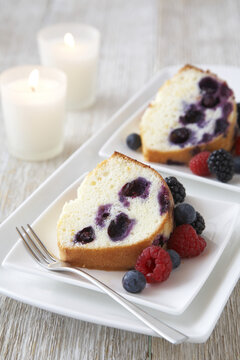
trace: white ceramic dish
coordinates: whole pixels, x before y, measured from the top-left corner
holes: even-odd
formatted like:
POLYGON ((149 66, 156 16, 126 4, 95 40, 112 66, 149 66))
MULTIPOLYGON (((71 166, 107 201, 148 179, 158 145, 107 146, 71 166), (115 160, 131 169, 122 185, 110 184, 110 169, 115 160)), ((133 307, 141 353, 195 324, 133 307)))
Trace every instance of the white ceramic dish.
MULTIPOLYGON (((203 216, 206 220, 206 231, 202 234, 207 242, 207 246, 204 252, 198 257, 189 259, 183 259, 180 267, 171 273, 169 279, 161 284, 152 285, 148 285, 141 294, 130 294, 124 291, 122 284, 123 271, 110 271, 86 270, 92 275, 105 283, 114 290, 120 293, 134 302, 146 306, 168 313, 175 314, 181 314, 187 307, 194 298, 208 277, 230 239, 236 222, 239 205, 220 201, 212 201, 209 203, 207 199, 202 199, 194 197, 187 197, 186 201, 194 206, 203 216), (219 212, 216 216, 216 207, 219 212)), ((59 254, 57 246, 56 225, 62 209, 65 202, 75 198, 77 195, 77 188, 85 176, 83 175, 52 203, 36 220, 33 225, 35 230, 51 253, 59 258, 59 254)), ((32 258, 27 251, 23 243, 20 239, 4 260, 3 265, 16 270, 34 273, 79 286, 97 290, 99 289, 84 279, 80 279, 75 276, 71 276, 61 273, 55 273, 46 271, 39 266, 32 258)))
MULTIPOLYGON (((155 97, 156 93, 154 88, 152 88, 152 95, 146 102, 141 104, 137 110, 131 113, 124 123, 116 130, 100 150, 99 154, 103 157, 108 157, 115 151, 123 153, 139 161, 144 162, 161 172, 163 171, 171 174, 188 178, 195 181, 199 181, 226 189, 230 189, 240 193, 240 175, 235 175, 229 183, 222 183, 212 176, 213 177, 202 177, 194 175, 187 166, 171 165, 156 163, 145 162, 141 150, 135 151, 128 148, 126 141, 127 136, 132 133, 139 133, 139 125, 142 114, 149 104, 150 101, 155 97)), ((214 66, 203 68, 208 68, 227 81, 229 85, 234 91, 236 99, 240 101, 240 73, 239 69, 230 72, 228 67, 218 67, 216 70, 214 66)), ((169 78, 176 73, 179 67, 173 67, 169 69, 169 78)))
MULTIPOLYGON (((34 274, 8 269, 0 265, 0 293, 4 295, 37 307, 60 314, 82 320, 126 330, 150 335, 154 335, 149 329, 104 294, 72 285, 34 274)), ((78 179, 80 174, 95 166, 101 160, 97 155, 99 150, 111 135, 119 126, 145 103, 173 71, 173 67, 164 69, 151 80, 144 88, 116 113, 106 126, 93 136, 62 165, 20 206, 0 225, 0 264, 17 240, 15 226, 28 223, 33 223, 38 216, 71 184, 78 179)), ((186 334, 189 338, 189 342, 198 343, 206 341, 211 334, 220 315, 240 275, 240 252, 239 243, 240 223, 238 222, 230 241, 208 279, 196 297, 184 313, 178 316, 171 315, 147 308, 148 312, 186 334)), ((218 187, 207 185, 203 183, 195 182, 180 176, 180 180, 184 183, 190 195, 207 196, 209 200, 222 200, 240 203, 240 194, 228 189, 223 190, 218 187)), ((240 79, 240 69, 234 67, 218 66, 208 66, 215 71, 228 74, 236 77, 236 84, 240 79)), ((234 316, 231 321, 236 322, 237 320, 234 316)))

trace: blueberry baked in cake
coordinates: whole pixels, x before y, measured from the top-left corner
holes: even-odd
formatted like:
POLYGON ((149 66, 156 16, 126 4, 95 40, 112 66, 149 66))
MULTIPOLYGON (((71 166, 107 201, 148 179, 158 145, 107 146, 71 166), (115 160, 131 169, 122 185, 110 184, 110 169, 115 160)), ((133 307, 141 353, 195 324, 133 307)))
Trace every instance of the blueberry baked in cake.
POLYGON ((146 110, 141 119, 140 128, 144 158, 148 161, 172 164, 181 164, 188 163, 191 158, 197 153, 204 150, 213 151, 220 148, 230 151, 234 143, 237 113, 234 95, 228 84, 209 71, 204 71, 190 65, 186 65, 160 88, 155 99, 146 110))
POLYGON ((173 199, 167 184, 157 171, 122 154, 115 152, 110 158, 104 161, 88 174, 78 189, 78 195, 76 199, 65 204, 58 222, 57 229, 58 245, 61 259, 69 262, 77 266, 90 268, 112 270, 129 269, 134 267, 137 259, 143 249, 155 242, 163 241, 168 239, 173 229, 173 199))

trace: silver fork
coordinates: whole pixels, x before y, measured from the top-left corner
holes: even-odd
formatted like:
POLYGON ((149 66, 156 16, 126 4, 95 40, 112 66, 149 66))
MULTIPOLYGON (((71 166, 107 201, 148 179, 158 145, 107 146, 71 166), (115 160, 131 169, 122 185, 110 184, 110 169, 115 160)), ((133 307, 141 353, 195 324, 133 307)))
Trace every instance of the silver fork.
POLYGON ((188 337, 166 324, 147 313, 129 301, 100 281, 81 269, 80 268, 72 267, 69 263, 61 261, 50 254, 45 246, 30 225, 28 225, 29 233, 22 226, 22 233, 16 226, 16 229, 30 253, 32 255, 39 265, 50 271, 69 272, 75 273, 84 278, 98 287, 140 320, 150 328, 158 335, 164 338, 174 344, 180 343, 186 341, 188 337))

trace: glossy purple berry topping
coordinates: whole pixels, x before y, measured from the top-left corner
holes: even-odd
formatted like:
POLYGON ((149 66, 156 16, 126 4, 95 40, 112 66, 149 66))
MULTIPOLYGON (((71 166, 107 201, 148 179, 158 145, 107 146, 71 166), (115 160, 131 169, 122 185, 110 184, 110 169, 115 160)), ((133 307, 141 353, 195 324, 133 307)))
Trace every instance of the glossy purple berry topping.
POLYGON ((94 230, 92 226, 90 226, 83 228, 83 229, 75 234, 74 239, 74 243, 78 243, 85 244, 92 242, 95 238, 95 234, 94 230))
POLYGON ((173 130, 170 134, 170 141, 173 143, 178 144, 182 144, 186 142, 189 138, 191 133, 190 129, 182 127, 183 128, 178 128, 173 130))
POLYGON ((136 222, 134 219, 130 219, 125 213, 121 213, 117 215, 115 219, 110 222, 108 229, 108 234, 111 240, 113 241, 117 241, 122 240, 128 236, 133 227, 136 222))

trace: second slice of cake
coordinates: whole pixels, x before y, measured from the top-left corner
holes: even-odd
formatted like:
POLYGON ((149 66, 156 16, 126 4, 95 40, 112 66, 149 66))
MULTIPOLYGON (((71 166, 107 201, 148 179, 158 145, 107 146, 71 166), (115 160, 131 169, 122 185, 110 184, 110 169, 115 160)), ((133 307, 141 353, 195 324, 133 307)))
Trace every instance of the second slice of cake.
POLYGON ((209 71, 204 71, 190 65, 186 65, 174 76, 163 85, 159 90, 154 101, 149 105, 142 118, 140 126, 143 152, 145 159, 149 161, 171 164, 179 164, 186 163, 197 153, 204 150, 212 151, 222 148, 228 151, 232 149, 236 132, 236 104, 233 92, 225 82, 209 71))
POLYGON ((98 165, 94 170, 89 173, 79 188, 77 198, 65 204, 60 217, 57 228, 58 244, 61 258, 77 266, 91 268, 112 270, 127 269, 133 268, 140 253, 155 240, 165 242, 169 237, 173 228, 173 201, 171 193, 166 183, 157 171, 120 153, 114 153, 111 157, 98 165))

